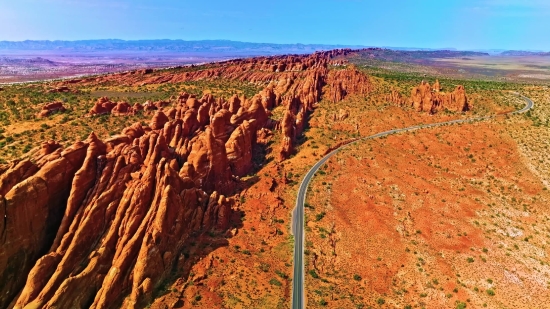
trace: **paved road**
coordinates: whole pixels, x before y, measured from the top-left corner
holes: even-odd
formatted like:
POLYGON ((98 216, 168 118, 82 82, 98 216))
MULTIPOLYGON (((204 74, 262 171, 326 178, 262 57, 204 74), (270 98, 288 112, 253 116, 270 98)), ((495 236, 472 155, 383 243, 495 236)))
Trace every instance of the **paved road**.
MULTIPOLYGON (((410 131, 420 129, 452 124, 479 121, 493 118, 496 116, 488 116, 468 119, 461 119, 445 122, 414 126, 400 129, 396 129, 383 132, 368 136, 341 146, 340 148, 336 149, 325 156, 312 167, 305 176, 300 185, 297 197, 295 210, 293 210, 292 225, 292 231, 295 240, 294 249, 294 263, 292 293, 292 298, 291 309, 301 309, 305 308, 305 303, 304 280, 305 276, 304 271, 304 240, 305 236, 304 225, 304 206, 308 185, 314 175, 325 162, 338 152, 351 144, 366 140, 377 138, 396 133, 410 131)), ((526 104, 524 108, 513 112, 507 113, 508 115, 524 113, 533 108, 534 104, 532 100, 514 91, 514 94, 525 100, 526 104)))

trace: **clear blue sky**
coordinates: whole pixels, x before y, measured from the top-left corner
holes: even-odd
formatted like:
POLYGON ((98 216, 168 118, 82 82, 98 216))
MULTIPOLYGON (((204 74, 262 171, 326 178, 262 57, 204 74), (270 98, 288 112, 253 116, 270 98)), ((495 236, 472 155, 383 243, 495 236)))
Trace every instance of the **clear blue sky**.
POLYGON ((221 0, 215 1, 203 0, 0 0, 0 40, 18 40, 34 39, 67 40, 115 38, 132 40, 137 39, 182 39, 186 40, 223 39, 254 42, 285 43, 316 43, 378 46, 477 49, 497 48, 508 49, 531 49, 550 50, 548 35, 550 28, 550 0, 338 0, 221 0))

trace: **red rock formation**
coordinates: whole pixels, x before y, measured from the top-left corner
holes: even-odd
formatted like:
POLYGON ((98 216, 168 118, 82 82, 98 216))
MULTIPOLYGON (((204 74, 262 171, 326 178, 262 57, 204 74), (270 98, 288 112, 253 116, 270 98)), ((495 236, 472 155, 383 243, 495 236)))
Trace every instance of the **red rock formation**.
POLYGON ((452 94, 453 94, 451 102, 451 108, 458 111, 468 111, 472 110, 473 106, 471 102, 469 102, 467 97, 466 94, 464 86, 460 85, 458 85, 455 89, 452 94))
POLYGON ((143 110, 148 111, 156 110, 157 109, 156 105, 152 102, 151 101, 147 101, 142 105, 143 109, 143 110))
POLYGON ((207 191, 217 191, 225 193, 230 192, 233 188, 231 177, 231 171, 229 166, 225 147, 225 143, 221 140, 215 138, 210 127, 207 127, 205 131, 191 140, 192 147, 187 161, 192 165, 195 172, 195 176, 193 180, 207 191))
POLYGON ((101 115, 110 113, 112 110, 116 105, 116 103, 111 102, 107 97, 103 97, 98 99, 93 108, 90 110, 89 114, 92 115, 101 115))
POLYGON ((423 81, 421 85, 412 89, 410 103, 414 110, 421 112, 428 112, 433 114, 446 109, 451 111, 464 112, 472 109, 472 105, 467 98, 464 87, 460 85, 451 93, 445 93, 437 91, 437 89, 441 89, 437 80, 435 88, 433 89, 437 92, 432 91, 432 87, 427 83, 423 81))
POLYGON ((413 88, 411 93, 412 105, 415 110, 420 112, 423 111, 430 111, 432 104, 432 91, 430 86, 427 82, 422 81, 421 85, 413 88))
POLYGON ((241 102, 238 96, 236 95, 235 95, 229 99, 229 110, 232 114, 236 114, 240 108, 241 106, 241 102))
POLYGON ((0 174, 0 196, 4 195, 11 190, 14 186, 32 175, 38 171, 38 167, 29 160, 23 160, 23 161, 11 163, 8 169, 0 174))
POLYGON ((282 137, 282 141, 281 148, 279 152, 279 161, 282 161, 288 158, 292 154, 294 150, 293 146, 293 142, 295 138, 295 120, 293 115, 291 111, 287 110, 285 114, 281 123, 282 137))
POLYGON ((155 105, 157 109, 162 109, 162 108, 170 105, 170 102, 169 101, 165 101, 161 100, 162 101, 157 101, 153 103, 154 107, 155 105))
POLYGON ((252 158, 253 142, 255 141, 254 130, 256 120, 248 121, 246 120, 234 130, 229 139, 225 144, 227 156, 232 173, 237 176, 244 176, 252 169, 252 158))
POLYGON ((57 149, 61 147, 61 145, 55 141, 54 140, 50 140, 46 142, 44 142, 42 143, 40 152, 40 156, 42 157, 52 153, 53 152, 57 149))
POLYGON ((132 107, 132 108, 134 112, 135 113, 141 111, 145 110, 144 109, 143 105, 139 104, 140 103, 135 103, 132 107))
MULTIPOLYGON (((94 85, 115 80, 118 84, 127 85, 133 85, 138 86, 152 84, 175 83, 187 81, 192 81, 210 79, 221 77, 226 79, 255 82, 266 82, 279 80, 278 76, 283 74, 291 76, 321 68, 326 68, 331 61, 330 59, 335 57, 344 56, 356 51, 346 49, 342 49, 324 52, 319 52, 309 55, 290 55, 231 60, 205 65, 203 70, 189 70, 186 68, 182 68, 182 72, 168 73, 159 71, 155 71, 145 76, 141 74, 130 74, 118 73, 79 80, 79 84, 94 85)), ((65 81, 64 84, 70 84, 70 81, 65 81)))
MULTIPOLYGON (((2 179, 9 182, 8 186, 2 185, 3 191, 8 190, 0 201, 1 214, 5 219, 0 221, 0 228, 2 232, 0 256, 0 267, 2 280, 0 282, 0 304, 4 307, 18 292, 23 284, 27 274, 37 260, 51 245, 60 222, 71 187, 71 182, 75 173, 83 163, 89 143, 85 142, 79 142, 67 149, 50 154, 43 164, 33 167, 26 164, 25 169, 38 170, 34 173, 7 171, 14 177, 23 175, 18 183, 12 187, 10 180, 2 179)), ((21 170, 21 165, 14 168, 21 170)))
MULTIPOLYGON (((1 177, 2 211, 6 210, 8 219, 1 228, 6 231, 0 258, 1 275, 10 280, 0 283, 2 291, 19 291, 24 277, 8 270, 17 269, 30 275, 16 303, 16 308, 30 306, 43 308, 60 307, 67 308, 87 306, 92 303, 91 308, 110 308, 125 296, 124 307, 142 307, 152 300, 152 288, 171 273, 173 264, 178 261, 184 243, 192 232, 213 228, 224 229, 228 223, 232 200, 215 192, 231 192, 233 187, 231 165, 237 173, 247 173, 250 167, 254 122, 245 120, 234 132, 228 143, 228 148, 233 156, 227 157, 225 143, 215 138, 209 126, 189 143, 190 152, 186 159, 169 150, 166 139, 178 135, 169 127, 180 128, 186 124, 180 119, 168 121, 162 112, 156 112, 150 133, 145 132, 139 123, 125 129, 123 135, 114 137, 103 144, 93 133, 87 141, 76 144, 67 150, 50 153, 44 165, 36 166, 28 160, 10 167, 1 177), (185 161, 188 169, 192 165, 194 181, 180 176, 177 159, 185 161), (35 231, 56 231, 41 233, 42 237, 31 237, 30 226, 35 231), (38 253, 49 248, 49 252, 36 261, 38 253), (24 252, 27 258, 22 258, 18 252, 24 252), (97 286, 99 290, 89 289, 89 286, 97 286)), ((9 302, 14 292, 2 295, 2 303, 9 302)), ((178 140, 176 146, 188 147, 178 140)), ((180 133, 179 139, 186 140, 180 133)))
POLYGON ((134 114, 135 112, 131 105, 129 103, 125 102, 118 102, 115 107, 111 110, 111 114, 115 116, 126 116, 124 115, 134 114))
POLYGON ((169 121, 168 117, 161 111, 157 111, 153 117, 151 121, 150 126, 153 130, 157 130, 163 128, 165 124, 169 121))
POLYGON ((392 90, 392 92, 386 96, 386 101, 394 104, 401 107, 405 105, 406 105, 406 101, 404 97, 398 92, 394 90, 392 90))
POLYGON ((364 95, 371 91, 372 87, 368 78, 368 76, 359 71, 355 67, 351 67, 343 70, 331 70, 328 74, 327 84, 330 85, 329 99, 335 103, 339 102, 344 99, 348 95, 352 94, 359 95, 364 95))
POLYGON ((64 107, 62 102, 53 102, 51 103, 47 103, 43 105, 41 110, 37 115, 38 118, 44 118, 58 112, 62 112, 66 111, 66 108, 64 107))
POLYGON ((276 97, 273 87, 273 85, 271 85, 266 88, 260 93, 261 97, 261 101, 263 106, 266 110, 270 110, 274 108, 277 104, 276 97))
POLYGON ((433 86, 433 91, 436 92, 440 92, 441 90, 441 86, 439 80, 436 79, 436 80, 433 86))
POLYGON ((126 135, 131 139, 135 139, 140 137, 144 135, 146 133, 145 132, 141 124, 142 123, 137 122, 139 123, 135 123, 129 127, 123 129, 122 134, 126 135))
POLYGON ((211 125, 213 132, 214 137, 221 140, 226 141, 228 140, 230 136, 234 129, 234 126, 231 125, 231 112, 224 109, 222 109, 213 116, 211 121, 211 125))
POLYGON ((150 102, 132 107, 124 103, 114 104, 106 98, 100 98, 89 113, 94 115, 111 113, 121 115, 142 109, 155 111, 148 128, 137 123, 125 128, 121 133, 101 142, 94 134, 84 141, 62 150, 57 143, 48 143, 30 160, 14 163, 0 171, 0 216, 5 213, 8 217, 1 225, 0 278, 5 278, 0 283, 0 307, 6 306, 17 295, 14 308, 115 308, 142 308, 152 300, 153 292, 181 260, 184 246, 190 235, 228 227, 233 199, 229 197, 236 188, 236 177, 248 174, 253 167, 252 153, 256 142, 266 146, 272 133, 270 128, 280 127, 283 137, 278 159, 284 160, 293 153, 296 136, 301 133, 314 106, 324 97, 337 102, 349 95, 365 95, 371 88, 368 77, 352 67, 335 72, 327 68, 330 58, 351 52, 347 49, 301 56, 281 56, 229 61, 208 66, 203 70, 167 72, 154 71, 136 74, 116 74, 78 81, 83 84, 101 83, 119 78, 121 84, 167 83, 220 77, 269 85, 266 89, 249 99, 233 97, 226 101, 208 94, 199 98, 183 93, 172 101, 150 102), (270 118, 269 109, 284 103, 286 112, 280 124, 270 118))

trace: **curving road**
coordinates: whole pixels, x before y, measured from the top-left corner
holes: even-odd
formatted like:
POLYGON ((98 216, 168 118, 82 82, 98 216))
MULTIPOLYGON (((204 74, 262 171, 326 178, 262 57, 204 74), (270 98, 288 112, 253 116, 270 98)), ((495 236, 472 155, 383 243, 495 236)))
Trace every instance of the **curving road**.
MULTIPOLYGON (((450 121, 423 125, 419 125, 405 128, 386 131, 362 138, 344 145, 336 149, 325 156, 310 169, 303 179, 300 185, 297 197, 295 210, 293 210, 292 223, 292 231, 295 240, 294 249, 294 264, 292 290, 292 298, 291 309, 301 309, 305 308, 304 276, 304 240, 305 236, 304 225, 304 205, 308 186, 314 175, 325 162, 341 150, 354 143, 362 141, 381 137, 396 133, 451 124, 478 121, 494 118, 495 116, 482 117, 467 119, 461 119, 450 121)), ((524 113, 533 108, 534 104, 532 100, 514 91, 514 94, 525 100, 526 106, 519 110, 505 114, 503 115, 508 115, 524 113)))

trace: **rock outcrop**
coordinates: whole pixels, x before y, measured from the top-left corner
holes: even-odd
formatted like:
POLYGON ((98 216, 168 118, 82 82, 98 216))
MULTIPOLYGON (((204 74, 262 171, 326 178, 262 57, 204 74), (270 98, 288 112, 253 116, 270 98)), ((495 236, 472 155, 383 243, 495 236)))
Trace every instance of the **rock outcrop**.
POLYGON ((255 141, 255 120, 248 121, 246 120, 234 130, 229 139, 225 144, 226 152, 230 167, 234 176, 244 176, 251 170, 252 164, 252 158, 253 144, 255 141))
POLYGON ((41 110, 37 115, 38 118, 44 118, 56 113, 66 111, 66 109, 63 105, 63 102, 50 102, 52 103, 47 103, 43 105, 41 110))
POLYGON ((294 149, 294 145, 293 145, 295 137, 295 120, 294 116, 290 110, 287 110, 285 114, 281 123, 282 139, 281 148, 279 152, 279 161, 285 160, 287 158, 293 153, 294 149))
MULTIPOLYGON (((457 86, 453 92, 445 93, 440 91, 441 88, 437 80, 433 89, 428 82, 423 81, 419 86, 413 88, 411 92, 410 104, 413 108, 415 110, 419 112, 427 112, 433 114, 445 110, 460 112, 465 112, 470 110, 473 108, 472 104, 468 100, 464 87, 461 85, 457 86)), ((393 103, 398 104, 399 100, 392 100, 393 103)))
POLYGON ((7 171, 8 177, 1 179, 0 186, 5 195, 0 197, 0 207, 4 220, 0 220, 1 239, 0 262, 1 277, 0 286, 0 304, 3 308, 21 288, 29 272, 38 258, 48 250, 51 245, 62 218, 63 214, 71 189, 72 179, 84 161, 90 142, 79 142, 64 150, 58 149, 35 163, 24 162, 7 171))
MULTIPOLYGON (((4 168, 0 180, 1 211, 6 217, 0 228, 3 232, 0 256, 0 277, 5 278, 0 284, 0 306, 5 306, 21 290, 14 308, 71 308, 75 307, 110 308, 121 302, 128 308, 144 307, 152 298, 155 287, 170 275, 174 266, 181 260, 183 245, 191 234, 212 229, 225 229, 228 225, 233 201, 230 197, 237 185, 233 177, 247 175, 253 167, 252 155, 258 129, 269 130, 260 126, 267 123, 267 113, 259 96, 249 100, 234 114, 225 109, 230 103, 207 96, 199 99, 189 96, 183 104, 178 103, 166 113, 157 109, 148 128, 136 123, 124 129, 121 134, 102 141, 93 134, 85 141, 64 149, 54 141, 46 142, 32 160, 15 162, 4 168)), ((96 104, 98 114, 108 110, 109 100, 103 99, 96 104)))
POLYGON ((355 94, 364 95, 371 91, 372 87, 370 83, 367 75, 359 71, 354 66, 343 70, 331 70, 328 75, 328 85, 330 85, 330 90, 329 99, 335 103, 342 101, 348 94, 355 94))
MULTIPOLYGON (((139 110, 152 111, 149 126, 135 123, 106 140, 100 140, 92 133, 88 139, 64 149, 54 141, 46 142, 31 158, 0 167, 0 214, 6 218, 1 224, 0 279, 0 308, 14 302, 16 308, 142 308, 152 301, 155 291, 185 259, 183 248, 191 236, 214 229, 225 230, 230 222, 239 177, 249 174, 258 162, 253 156, 255 147, 267 147, 274 130, 281 130, 281 143, 278 158, 283 161, 294 152, 296 138, 305 129, 309 114, 321 99, 336 103, 351 95, 365 95, 372 89, 368 77, 351 66, 333 72, 328 66, 334 57, 346 54, 350 50, 338 50, 310 55, 266 57, 229 61, 211 65, 201 70, 167 72, 151 71, 82 79, 81 84, 102 83, 118 75, 121 83, 143 85, 150 83, 165 83, 222 77, 266 85, 265 89, 250 98, 234 96, 226 100, 206 94, 201 97, 183 93, 168 101, 148 102, 131 106, 124 102, 115 103, 101 97, 90 111, 90 115, 128 115, 139 110), (270 110, 284 104, 284 117, 280 120, 272 118, 270 110)), ((344 119, 348 115, 344 110, 337 118, 344 119)), ((455 100, 461 100, 458 89, 455 100)))
POLYGON ((400 107, 405 106, 407 101, 400 93, 394 90, 392 90, 391 93, 386 96, 386 101, 400 107))
POLYGON ((111 110, 111 114, 115 116, 122 116, 134 114, 136 111, 129 103, 125 102, 118 102, 115 107, 111 110))
POLYGON ((91 115, 100 115, 107 114, 111 113, 111 112, 116 105, 116 103, 110 101, 109 98, 105 97, 100 97, 96 102, 92 108, 89 113, 91 115))
POLYGON ((440 92, 441 90, 441 86, 439 80, 436 79, 436 80, 433 86, 433 91, 436 92, 440 92))

